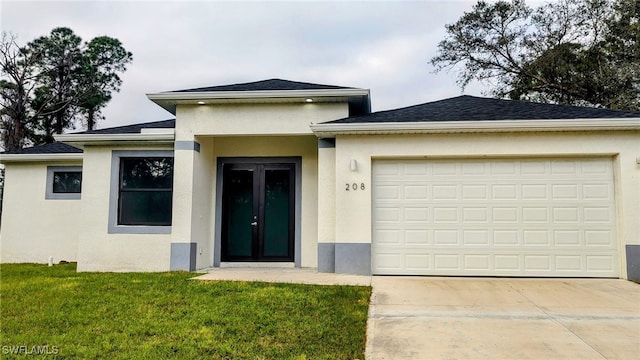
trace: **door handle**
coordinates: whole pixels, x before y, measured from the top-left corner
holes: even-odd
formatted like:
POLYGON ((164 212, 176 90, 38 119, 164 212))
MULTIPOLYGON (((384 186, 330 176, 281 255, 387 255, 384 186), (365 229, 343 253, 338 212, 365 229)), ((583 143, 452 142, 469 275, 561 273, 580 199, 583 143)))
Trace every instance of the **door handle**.
POLYGON ((257 226, 257 221, 253 221, 255 222, 251 222, 250 225, 253 226, 257 226))

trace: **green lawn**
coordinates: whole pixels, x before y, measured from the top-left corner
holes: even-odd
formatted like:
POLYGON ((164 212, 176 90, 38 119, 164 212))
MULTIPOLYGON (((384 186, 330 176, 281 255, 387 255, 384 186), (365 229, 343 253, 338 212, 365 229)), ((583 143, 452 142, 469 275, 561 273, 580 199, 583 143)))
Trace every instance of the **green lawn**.
POLYGON ((194 274, 183 272, 157 273, 77 273, 74 264, 52 266, 27 264, 0 264, 0 358, 24 358, 26 353, 40 353, 36 358, 183 359, 363 359, 368 305, 371 291, 370 287, 304 285, 249 282, 209 282, 189 280, 194 274))

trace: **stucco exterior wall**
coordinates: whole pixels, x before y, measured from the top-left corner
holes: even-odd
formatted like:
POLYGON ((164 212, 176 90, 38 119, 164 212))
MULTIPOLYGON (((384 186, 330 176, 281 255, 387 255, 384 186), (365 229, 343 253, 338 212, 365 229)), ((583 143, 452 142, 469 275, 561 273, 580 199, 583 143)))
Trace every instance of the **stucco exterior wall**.
POLYGON ((201 151, 176 150, 176 174, 183 174, 174 180, 174 213, 172 243, 197 243, 196 268, 200 269, 214 265, 216 226, 216 169, 218 157, 285 157, 300 156, 302 160, 302 189, 300 230, 301 234, 300 265, 304 267, 317 267, 317 212, 318 191, 317 140, 309 128, 309 124, 330 121, 348 116, 348 103, 293 103, 287 104, 250 104, 182 105, 177 106, 176 142, 198 142, 201 151), (194 174, 191 178, 185 174, 194 174))
POLYGON ((213 204, 215 184, 214 180, 215 170, 215 161, 213 157, 213 138, 199 138, 195 139, 200 146, 199 151, 193 150, 176 150, 174 161, 174 185, 173 208, 172 243, 196 243, 196 261, 195 268, 200 269, 213 266, 213 204))
POLYGON ((351 136, 337 136, 336 141, 336 172, 335 225, 336 243, 371 244, 371 179, 372 158, 486 158, 513 157, 521 158, 583 156, 609 156, 613 158, 617 208, 620 268, 620 273, 626 279, 626 268, 624 264, 626 244, 640 244, 640 165, 636 164, 636 159, 640 154, 640 133, 636 131, 614 132, 551 133, 451 134, 351 136), (346 191, 346 184, 358 184, 358 191, 346 191), (357 171, 351 171, 350 165, 351 160, 357 160, 357 171), (364 183, 364 190, 360 189, 364 183))
MULTIPOLYGON (((317 203, 318 199, 318 161, 317 138, 313 135, 307 136, 279 136, 253 137, 249 136, 225 137, 216 137, 213 142, 213 153, 215 158, 224 157, 289 157, 298 156, 302 157, 302 170, 301 229, 301 267, 317 267, 318 211, 317 203)), ((215 193, 213 202, 215 205, 215 193)))
POLYGON ((332 196, 336 191, 336 179, 335 146, 332 147, 330 143, 325 146, 319 146, 318 151, 318 194, 333 194, 328 196, 324 195, 318 197, 318 270, 322 272, 335 272, 335 250, 336 228, 335 223, 336 197, 332 196))
POLYGON ((81 212, 75 228, 78 234, 78 271, 168 271, 170 264, 170 254, 171 234, 109 234, 108 229, 110 196, 118 196, 110 191, 112 150, 173 150, 169 147, 122 147, 88 146, 84 150, 83 185, 81 212))
MULTIPOLYGON (((5 164, 5 177, 2 222, 0 226, 0 262, 7 263, 18 263, 22 262, 37 263, 47 263, 51 255, 55 263, 63 260, 68 261, 77 261, 78 225, 81 220, 81 200, 59 199, 53 199, 45 200, 47 176, 47 166, 80 166, 83 162, 67 162, 63 163, 13 163, 5 164)), ((82 199, 85 195, 85 187, 83 182, 82 199)))
MULTIPOLYGON (((335 156, 336 152, 335 147, 330 148, 318 148, 319 157, 318 164, 318 191, 322 194, 335 194, 336 188, 336 163, 335 156)), ((319 196, 318 200, 319 222, 324 225, 319 228, 318 237, 318 241, 324 243, 331 243, 335 242, 335 219, 336 200, 334 196, 319 196)))
POLYGON ((293 104, 229 104, 207 105, 179 105, 175 113, 178 120, 176 124, 176 140, 193 140, 194 135, 217 135, 221 136, 236 135, 309 135, 313 134, 309 127, 310 123, 319 123, 342 118, 348 116, 348 103, 295 103, 293 104))

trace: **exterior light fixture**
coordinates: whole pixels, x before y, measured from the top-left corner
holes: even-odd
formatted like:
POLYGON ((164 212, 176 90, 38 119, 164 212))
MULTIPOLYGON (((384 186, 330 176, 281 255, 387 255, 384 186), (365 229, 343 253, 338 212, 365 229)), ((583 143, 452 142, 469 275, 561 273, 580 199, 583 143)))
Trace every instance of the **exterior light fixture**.
POLYGON ((350 165, 350 170, 353 171, 357 171, 358 166, 357 161, 358 160, 352 159, 351 158, 350 165))
POLYGON ((313 99, 311 98, 306 98, 305 102, 310 103, 314 102, 313 101, 313 99))
POLYGON ((203 105, 206 103, 203 101, 198 101, 197 104, 199 105, 203 105))

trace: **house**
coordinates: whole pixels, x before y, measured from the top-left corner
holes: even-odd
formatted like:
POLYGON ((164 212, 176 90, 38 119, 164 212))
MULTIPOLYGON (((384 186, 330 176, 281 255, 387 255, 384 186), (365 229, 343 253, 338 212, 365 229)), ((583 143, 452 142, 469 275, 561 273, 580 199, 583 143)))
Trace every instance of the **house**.
POLYGON ((360 274, 640 278, 640 113, 463 96, 387 111, 370 112, 370 90, 273 79, 255 82, 149 94, 148 98, 175 115, 175 119, 56 136, 56 143, 0 154, 7 171, 0 237, 1 262, 78 261, 78 271, 145 271, 192 270, 223 266, 312 267, 324 272, 360 274))

